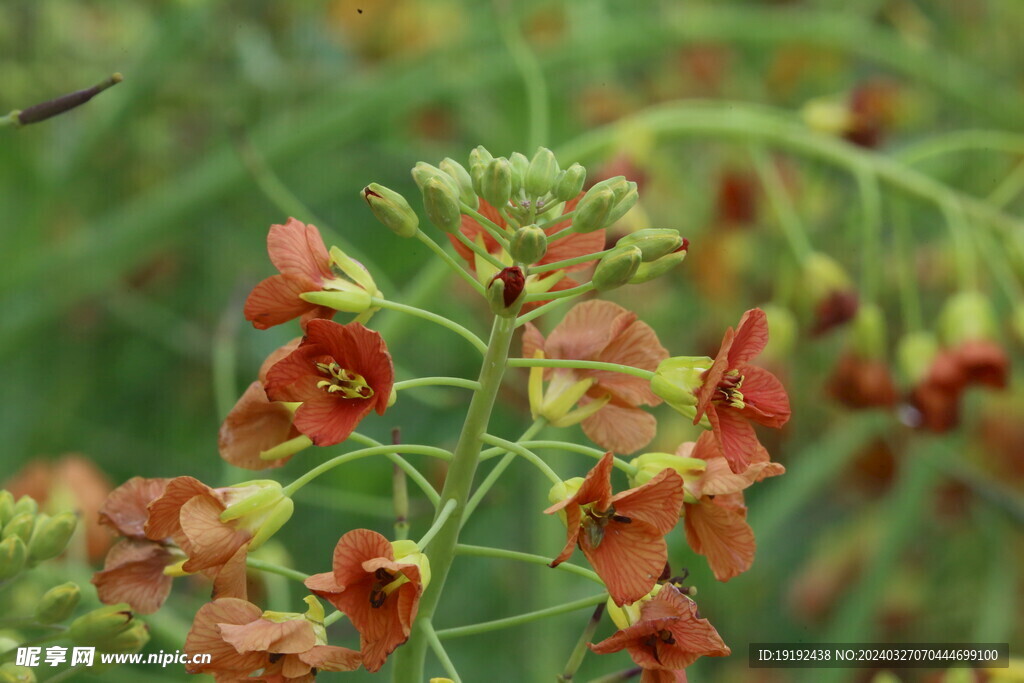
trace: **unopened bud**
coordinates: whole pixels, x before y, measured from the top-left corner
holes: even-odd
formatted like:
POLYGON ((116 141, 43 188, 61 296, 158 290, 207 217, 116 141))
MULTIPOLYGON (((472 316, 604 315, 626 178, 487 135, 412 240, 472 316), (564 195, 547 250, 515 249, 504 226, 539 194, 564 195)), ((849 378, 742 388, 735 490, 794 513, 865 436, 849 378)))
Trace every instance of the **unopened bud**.
POLYGON ((687 254, 689 243, 685 238, 682 238, 682 244, 673 252, 665 255, 649 263, 642 263, 635 274, 630 280, 630 284, 640 284, 654 279, 663 275, 673 269, 685 259, 687 254))
POLYGON ((554 154, 549 148, 539 147, 529 164, 524 183, 525 189, 529 196, 539 197, 548 193, 553 187, 560 171, 558 162, 554 154))
POLYGON ((510 239, 510 253, 514 261, 518 263, 533 264, 543 258, 547 250, 547 237, 544 231, 536 225, 528 225, 517 230, 510 239))
POLYGON ((423 198, 426 215, 431 222, 445 233, 452 233, 458 231, 461 225, 461 213, 457 191, 453 191, 448 185, 436 178, 429 178, 422 187, 423 198))
POLYGON ((503 157, 499 157, 490 161, 484 169, 480 182, 480 193, 483 198, 494 207, 500 209, 507 205, 511 196, 513 184, 512 177, 512 168, 509 160, 503 157))
POLYGON ((449 158, 445 158, 440 164, 440 169, 454 179, 459 188, 459 193, 460 201, 466 204, 475 210, 479 206, 478 198, 473 188, 473 184, 469 173, 463 166, 453 159, 449 158))
POLYGON ((142 621, 134 620, 130 627, 112 638, 106 641, 101 649, 107 652, 118 653, 136 652, 142 648, 150 639, 148 626, 142 621))
POLYGON ((29 495, 22 495, 15 504, 13 511, 14 515, 25 513, 35 516, 39 510, 37 501, 29 495))
POLYGON ((440 169, 432 165, 425 162, 417 162, 416 166, 412 169, 411 173, 414 181, 422 192, 429 180, 436 179, 443 183, 450 191, 454 196, 459 197, 460 189, 456 181, 449 175, 440 169))
POLYGON ((618 247, 602 258, 595 269, 592 280, 596 290, 602 292, 617 288, 627 284, 636 273, 642 261, 642 253, 640 248, 635 246, 618 247))
POLYGON ((18 665, 9 662, 0 665, 0 683, 36 683, 37 679, 34 673, 30 668, 18 665))
POLYGON ((598 189, 597 185, 589 190, 579 202, 573 215, 572 224, 573 230, 578 233, 589 233, 603 228, 610 213, 615 203, 615 196, 614 191, 606 187, 598 189))
POLYGON ((248 549, 254 550, 260 547, 290 519, 294 509, 294 504, 291 498, 285 495, 279 482, 272 480, 255 480, 228 487, 227 492, 229 503, 220 516, 220 521, 224 523, 236 521, 238 528, 250 531, 253 536, 248 549))
POLYGON ((697 401, 696 392, 703 384, 702 374, 710 368, 713 362, 711 358, 706 357, 672 357, 661 362, 656 370, 651 382, 651 388, 653 392, 680 413, 691 418, 695 417, 697 401))
POLYGON ((939 331, 942 342, 948 346, 957 346, 963 342, 972 340, 993 339, 997 329, 995 315, 990 300, 978 291, 965 291, 954 295, 946 304, 939 318, 939 331))
POLYGON ((522 270, 517 266, 511 266, 499 271, 489 282, 487 289, 487 297, 492 310, 497 315, 504 317, 511 317, 517 315, 519 308, 516 304, 525 290, 525 277, 522 270))
POLYGON ((302 293, 298 296, 303 300, 316 305, 326 307, 340 312, 359 313, 365 312, 372 307, 372 295, 364 289, 353 288, 346 291, 323 290, 302 293))
POLYGON ((886 325, 883 312, 879 306, 865 303, 859 306, 853 325, 853 349, 857 356, 864 359, 877 360, 884 358, 886 346, 886 325))
POLYGON ((31 537, 32 532, 36 519, 36 515, 26 512, 21 512, 14 515, 3 528, 2 532, 0 532, 0 539, 7 539, 16 536, 27 544, 31 537))
POLYGON ((586 179, 586 169, 578 163, 574 163, 563 172, 556 183, 553 192, 557 200, 565 202, 577 197, 581 191, 586 179))
POLYGON ((613 598, 609 597, 606 604, 606 609, 609 616, 617 627, 622 630, 626 629, 640 621, 642 617, 641 611, 644 604, 652 600, 664 588, 664 584, 655 584, 655 585, 649 594, 641 598, 638 601, 620 606, 616 604, 613 598))
POLYGON ((13 496, 10 491, 5 489, 0 491, 0 528, 1 530, 14 515, 15 502, 13 496))
POLYGON ((0 541, 0 581, 14 577, 24 569, 28 554, 27 547, 23 540, 17 534, 0 541))
POLYGON ((897 348, 897 355, 898 367, 903 378, 908 384, 916 384, 926 376, 933 361, 938 352, 938 343, 933 333, 926 331, 917 331, 906 334, 900 341, 897 348))
POLYGON ((372 183, 363 189, 362 194, 376 218, 396 234, 401 237, 411 237, 415 235, 418 229, 418 218, 415 212, 402 195, 390 189, 376 183, 372 183))
MULTIPOLYGON (((697 458, 685 457, 669 453, 657 452, 643 454, 634 458, 631 463, 636 467, 635 473, 630 478, 630 484, 635 487, 644 485, 666 469, 671 469, 677 472, 686 484, 691 484, 699 480, 706 470, 706 461, 697 458)), ((696 502, 696 500, 690 500, 687 502, 696 502)))
POLYGON ((555 504, 574 496, 582 486, 584 482, 584 478, 580 477, 574 477, 569 479, 557 482, 549 489, 548 499, 550 503, 555 504))
POLYGON ((834 292, 848 290, 852 287, 850 279, 841 265, 829 256, 820 252, 814 252, 806 260, 804 266, 803 280, 806 286, 806 292, 812 302, 817 302, 827 297, 834 292))
POLYGON ((629 182, 628 187, 625 192, 608 214, 605 225, 607 227, 615 223, 620 219, 634 207, 638 200, 638 195, 637 184, 634 182, 629 182))
POLYGON ((494 157, 484 146, 480 145, 471 150, 469 157, 469 161, 470 167, 480 164, 487 165, 494 157))
POLYGON ((130 607, 126 602, 117 604, 102 606, 79 617, 71 623, 66 634, 75 644, 95 647, 107 651, 106 645, 113 639, 130 629, 135 623, 130 607))
POLYGON ((511 181, 513 192, 517 192, 521 189, 524 189, 526 177, 529 169, 529 160, 522 154, 518 152, 514 152, 510 156, 509 160, 511 173, 511 181))
POLYGON ((683 245, 683 239, 675 229, 644 229, 625 236, 618 240, 617 246, 636 246, 641 249, 643 263, 651 262, 673 252, 683 245))
POLYGON ((80 599, 81 593, 79 586, 73 582, 68 582, 53 587, 44 593, 36 606, 35 615, 36 621, 42 624, 52 624, 60 622, 66 619, 72 614, 80 599))
POLYGON ((30 561, 37 562, 56 557, 64 551, 75 530, 78 520, 76 515, 71 512, 63 512, 44 520, 38 520, 28 546, 30 561))

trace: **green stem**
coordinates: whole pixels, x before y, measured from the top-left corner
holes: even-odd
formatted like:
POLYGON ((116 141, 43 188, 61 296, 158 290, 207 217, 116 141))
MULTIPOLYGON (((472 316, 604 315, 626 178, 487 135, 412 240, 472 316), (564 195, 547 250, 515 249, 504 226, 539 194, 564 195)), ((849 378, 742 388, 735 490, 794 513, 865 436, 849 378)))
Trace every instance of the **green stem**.
POLYGON ((471 217, 507 252, 509 249, 509 244, 508 237, 503 228, 481 214, 466 203, 461 203, 461 212, 471 217))
POLYGON ((561 299, 573 298, 594 290, 595 286, 592 281, 564 290, 544 292, 529 294, 523 299, 527 302, 546 301, 561 299))
POLYGON ((454 332, 468 341, 482 354, 486 352, 486 344, 475 334, 461 325, 445 317, 426 310, 376 297, 372 297, 371 302, 373 306, 405 313, 433 322, 454 332))
POLYGON ((469 238, 460 231, 452 233, 456 238, 460 242, 478 256, 486 261, 491 265, 500 270, 507 266, 492 255, 484 248, 469 238))
MULTIPOLYGON (((486 494, 515 458, 515 454, 502 447, 498 447, 498 452, 507 454, 487 475, 474 492, 467 503, 464 514, 463 525, 465 525, 486 494)), ((546 420, 539 418, 532 423, 518 439, 520 443, 536 434, 546 424, 546 420)), ((483 451, 479 456, 482 462, 485 458, 483 451)))
POLYGON ((481 438, 482 441, 491 445, 499 446, 506 449, 510 452, 523 457, 540 470, 554 484, 561 483, 562 479, 541 458, 531 451, 518 443, 511 442, 489 434, 484 434, 481 438))
MULTIPOLYGON (((565 221, 571 219, 576 210, 574 209, 564 213, 559 216, 551 218, 547 221, 540 223, 539 227, 545 230, 555 225, 565 221)), ((563 229, 554 235, 561 235, 566 229, 563 229)), ((553 236, 548 238, 549 243, 553 240, 553 236)), ((567 229, 572 229, 570 225, 567 229)))
POLYGON ((916 164, 926 159, 951 153, 976 150, 990 150, 1004 152, 1010 154, 1024 154, 1024 135, 992 130, 962 130, 949 133, 943 133, 913 144, 897 152, 895 156, 907 164, 916 164))
POLYGON ((763 148, 752 146, 751 151, 756 169, 787 242, 798 264, 805 263, 813 251, 790 196, 784 186, 778 170, 763 148))
POLYGON ((478 634, 520 625, 592 606, 607 601, 607 593, 601 593, 574 601, 506 618, 437 631, 437 635, 441 640, 478 634))
POLYGON ((1020 161, 1014 168, 987 197, 985 201, 998 208, 1003 208, 1011 202, 1024 188, 1024 161, 1020 161))
POLYGON ((392 481, 394 522, 395 540, 404 540, 408 538, 409 526, 409 504, 407 476, 401 467, 396 464, 393 466, 392 481))
POLYGON ((484 287, 465 269, 449 253, 426 234, 422 230, 418 230, 415 236, 418 239, 439 257, 454 272, 472 287, 476 292, 482 296, 484 295, 484 287))
POLYGON ((898 205, 899 209, 894 216, 894 240, 897 257, 897 261, 905 265, 898 269, 898 276, 900 303, 904 327, 908 331, 917 331, 923 329, 923 319, 921 308, 920 294, 916 277, 911 266, 914 262, 912 226, 909 221, 908 212, 904 206, 898 205))
POLYGON ((625 365, 595 361, 552 359, 509 358, 506 364, 510 367, 524 368, 533 367, 544 367, 601 370, 623 373, 641 378, 649 381, 655 376, 654 372, 625 365))
MULTIPOLYGON (((484 557, 509 560, 532 564, 550 568, 550 558, 539 555, 504 549, 463 544, 459 544, 456 549, 456 555, 484 557)), ((594 571, 568 562, 563 562, 553 569, 560 570, 580 576, 603 586, 604 582, 594 571)))
POLYGON ((606 603, 599 603, 583 631, 577 643, 568 660, 562 675, 556 679, 561 683, 567 683, 573 680, 586 654, 589 650, 588 646, 601 621, 606 603))
POLYGON ((440 496, 423 474, 403 458, 394 452, 384 454, 393 464, 401 469, 420 489, 428 499, 436 510, 440 502, 440 496))
POLYGON ((475 391, 479 389, 479 382, 472 380, 462 378, 448 377, 424 377, 396 382, 393 388, 398 391, 425 386, 450 386, 470 389, 475 391))
POLYGON ((309 576, 309 575, 287 567, 282 566, 259 559, 251 557, 246 557, 246 565, 250 568, 280 576, 303 583, 309 576))
POLYGON ((518 327, 543 315, 572 301, 572 299, 556 299, 544 304, 527 313, 520 315, 517 319, 516 326, 518 327))
POLYGON ((547 243, 550 244, 568 235, 574 231, 573 225, 570 225, 552 234, 547 236, 547 243))
POLYGON ((599 259, 613 250, 609 249, 550 263, 538 266, 532 266, 528 269, 530 274, 552 271, 590 261, 599 259))
POLYGON ((950 232, 956 258, 957 272, 960 288, 965 289, 978 289, 978 271, 975 244, 971 241, 970 231, 965 223, 964 215, 957 202, 942 202, 940 206, 950 232))
POLYGON ((426 645, 429 637, 426 631, 436 610, 455 554, 462 514, 467 501, 479 458, 481 438, 486 432, 497 393, 504 375, 509 348, 515 328, 515 318, 495 317, 487 351, 479 374, 480 389, 473 394, 460 437, 452 459, 441 495, 443 500, 455 499, 456 506, 433 540, 431 556, 432 580, 423 595, 409 641, 395 653, 393 675, 395 681, 401 683, 422 681, 426 645))
POLYGON ((529 112, 529 129, 527 148, 531 150, 545 143, 549 138, 548 123, 549 105, 548 94, 541 65, 524 38, 519 28, 519 18, 511 16, 511 12, 502 12, 496 19, 507 49, 524 83, 527 107, 529 112))
POLYGON ((354 451, 337 456, 325 462, 310 470, 282 489, 283 494, 290 497, 305 485, 321 475, 340 465, 374 455, 385 455, 399 453, 420 454, 447 460, 451 459, 452 454, 440 448, 422 445, 406 445, 379 445, 354 451))
POLYGON ((861 169, 856 175, 862 205, 863 221, 862 229, 864 237, 861 247, 862 251, 862 266, 861 275, 863 300, 870 302, 876 301, 879 285, 882 257, 881 235, 882 231, 882 199, 876 177, 866 169, 861 169))
MULTIPOLYGON (((551 449, 564 450, 583 454, 594 458, 599 459, 605 456, 607 452, 602 450, 575 443, 553 440, 545 440, 541 441, 522 441, 521 445, 533 449, 551 449)), ((635 475, 637 468, 633 465, 620 458, 615 457, 613 462, 616 468, 631 476, 635 475)))
POLYGON ((642 674, 643 670, 641 667, 632 667, 632 668, 599 677, 591 680, 587 683, 621 683, 633 679, 642 674))
POLYGON ((420 550, 423 551, 433 539, 441 528, 447 521, 451 514, 454 510, 457 503, 456 499, 448 499, 443 507, 438 513, 431 527, 421 538, 417 544, 420 550))
POLYGON ((337 610, 326 616, 323 622, 325 626, 329 626, 335 623, 346 615, 342 612, 337 610))
POLYGON ((431 648, 442 665, 448 676, 454 683, 462 683, 459 675, 453 663, 441 643, 437 633, 429 622, 423 625, 424 634, 431 648))

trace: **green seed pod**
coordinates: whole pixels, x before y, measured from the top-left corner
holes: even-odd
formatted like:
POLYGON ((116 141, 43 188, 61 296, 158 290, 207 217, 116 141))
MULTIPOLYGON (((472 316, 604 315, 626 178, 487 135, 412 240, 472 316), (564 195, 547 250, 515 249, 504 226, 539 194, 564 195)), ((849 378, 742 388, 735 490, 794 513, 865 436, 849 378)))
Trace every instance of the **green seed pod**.
POLYGON ((500 157, 491 161, 486 167, 480 179, 480 195, 495 208, 501 208, 507 205, 512 193, 512 166, 508 159, 500 157))
POLYGON ((417 162, 416 166, 411 170, 412 178, 422 192, 427 182, 427 181, 433 178, 442 181, 453 195, 458 197, 460 193, 460 189, 457 182, 449 175, 440 169, 432 165, 425 162, 417 162))
POLYGON ((944 307, 939 320, 939 332, 942 342, 948 346, 956 346, 965 341, 995 338, 997 328, 996 317, 989 299, 978 291, 962 291, 951 297, 944 307))
POLYGON ((29 554, 31 562, 38 562, 55 557, 64 551, 76 528, 78 519, 73 512, 63 512, 45 520, 39 520, 35 526, 35 530, 28 545, 29 554))
POLYGON ((478 198, 473 188, 472 180, 468 171, 460 164, 456 161, 450 158, 445 158, 440 164, 440 168, 453 179, 455 180, 459 188, 459 196, 461 201, 474 209, 478 207, 478 198))
POLYGON ((557 199, 564 202, 573 199, 579 195, 585 182, 586 176, 586 169, 578 163, 574 163, 564 171, 556 183, 553 192, 557 199))
POLYGON ((28 555, 27 547, 23 540, 17 535, 13 535, 0 542, 0 581, 12 578, 18 574, 24 569, 28 555))
POLYGON ((595 186, 586 193, 577 206, 573 215, 572 222, 573 230, 578 233, 588 233, 603 228, 615 201, 614 192, 607 187, 599 189, 595 186))
POLYGON ((543 258, 547 250, 547 238, 545 232, 537 226, 529 225, 521 228, 514 233, 510 240, 510 252, 513 259, 516 263, 533 264, 543 258))
POLYGON ((425 211, 429 220, 442 231, 452 233, 458 230, 461 224, 461 213, 457 193, 452 191, 445 183, 437 178, 429 178, 422 188, 425 211))
POLYGON ((60 622, 68 618, 72 613, 80 600, 81 594, 79 586, 73 582, 68 582, 53 587, 44 593, 36 606, 35 615, 36 621, 42 624, 52 624, 60 622))
POLYGON ((23 542, 27 543, 31 536, 36 519, 36 515, 27 512, 23 512, 14 515, 9 522, 5 525, 0 533, 0 539, 7 539, 13 536, 19 537, 23 542))
POLYGON ((900 341, 897 347, 897 361, 901 376, 909 384, 915 384, 924 379, 929 370, 931 364, 938 352, 938 343, 933 333, 926 331, 917 331, 906 334, 900 341))
POLYGON ((31 497, 27 495, 23 495, 16 503, 13 511, 15 515, 22 513, 33 515, 38 514, 38 503, 31 497))
POLYGON ((665 255, 660 258, 648 263, 642 263, 633 277, 629 281, 630 284, 641 284, 657 278, 672 270, 684 260, 687 254, 687 242, 684 238, 683 245, 673 252, 665 255))
POLYGON ((363 189, 362 195, 377 219, 400 237, 414 237, 418 229, 418 218, 415 212, 402 195, 388 188, 376 183, 372 183, 363 189))
POLYGON ((14 515, 15 504, 13 496, 8 490, 0 490, 0 530, 14 515))
POLYGON ((27 667, 21 666, 9 662, 0 665, 0 683, 36 683, 37 679, 31 669, 27 667))
POLYGON ((530 162, 524 155, 518 152, 514 152, 509 159, 511 165, 512 177, 512 192, 517 194, 519 190, 524 188, 530 162))
POLYGON ((886 343, 886 322, 881 308, 874 304, 862 303, 859 307, 853 323, 853 349, 858 356, 865 359, 879 360, 885 357, 886 343))
POLYGON ((539 147, 529 164, 525 177, 525 190, 529 196, 539 197, 548 193, 553 187, 560 171, 558 162, 553 152, 545 147, 539 147))
POLYGON ((677 250, 683 243, 683 239, 675 229, 644 229, 625 236, 617 242, 617 246, 636 246, 640 248, 643 254, 643 261, 647 263, 658 259, 677 250))
POLYGON ((131 628, 136 623, 132 612, 128 603, 120 603, 113 605, 104 605, 77 618, 70 625, 66 634, 75 644, 95 647, 108 651, 105 646, 113 639, 131 628))
POLYGON ((602 258, 596 267, 593 277, 593 282, 597 291, 603 292, 623 286, 634 276, 642 262, 642 253, 639 247, 633 246, 629 246, 621 248, 617 248, 602 258))

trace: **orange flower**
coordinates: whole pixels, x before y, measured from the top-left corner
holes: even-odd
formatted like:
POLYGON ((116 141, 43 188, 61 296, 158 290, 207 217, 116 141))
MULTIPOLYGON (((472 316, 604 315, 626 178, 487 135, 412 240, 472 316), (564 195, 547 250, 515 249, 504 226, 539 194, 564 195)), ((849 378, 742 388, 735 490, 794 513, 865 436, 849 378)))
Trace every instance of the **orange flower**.
POLYGON ((294 426, 319 446, 327 446, 343 442, 367 414, 376 408, 377 414, 383 414, 390 400, 394 378, 392 359, 381 336, 356 322, 344 325, 324 320, 311 320, 306 327, 306 335, 294 351, 271 367, 267 373, 266 394, 271 401, 302 402, 294 417, 294 426))
POLYGON ((892 407, 896 401, 896 389, 888 366, 884 361, 863 357, 853 352, 847 352, 841 356, 826 386, 827 392, 842 404, 852 409, 862 409, 878 407, 887 408, 892 407))
POLYGON ((360 634, 363 663, 368 671, 375 672, 382 667, 388 655, 408 639, 422 593, 429 579, 429 564, 411 541, 390 542, 382 535, 366 529, 357 529, 342 535, 334 551, 333 571, 314 575, 306 580, 305 585, 315 594, 327 600, 346 615, 360 634))
POLYGON ((712 433, 704 432, 696 443, 683 443, 676 452, 678 456, 697 458, 706 461, 706 470, 694 485, 699 499, 694 503, 685 502, 685 532, 688 543, 695 552, 706 557, 717 580, 724 582, 749 569, 753 561, 756 546, 753 532, 746 521, 746 508, 742 491, 754 483, 769 477, 783 474, 786 470, 781 464, 770 462, 767 451, 759 444, 750 464, 740 473, 733 473, 712 433))
POLYGON ((590 645, 591 650, 599 654, 614 653, 626 648, 635 663, 645 669, 642 681, 661 682, 686 680, 653 672, 680 672, 702 656, 727 656, 732 652, 710 623, 699 616, 695 602, 667 583, 653 599, 645 602, 641 608, 639 620, 599 643, 590 645))
MULTIPOLYGON (((541 371, 550 384, 542 401, 532 392, 531 402, 534 412, 548 418, 554 424, 573 424, 563 419, 571 405, 560 407, 561 415, 545 414, 545 406, 561 405, 561 397, 577 397, 582 389, 586 393, 580 399, 583 430, 590 439, 603 448, 620 453, 631 453, 645 446, 655 436, 656 420, 638 406, 653 406, 661 403, 646 380, 618 372, 553 368, 541 371)), ((653 330, 633 313, 609 301, 594 300, 575 305, 546 339, 533 324, 527 323, 523 339, 523 357, 530 358, 541 352, 548 358, 616 363, 653 371, 668 355, 653 330)))
POLYGON ((606 585, 613 600, 619 605, 635 602, 651 591, 667 562, 667 547, 663 537, 677 524, 684 494, 682 478, 673 470, 667 469, 642 486, 612 495, 610 477, 614 458, 609 451, 581 482, 571 480, 555 487, 553 494, 569 493, 569 488, 578 483, 578 490, 545 510, 548 515, 564 511, 567 528, 567 544, 550 566, 555 567, 569 558, 577 544, 606 585))
POLYGON ((91 581, 96 587, 99 599, 106 604, 128 603, 134 611, 143 614, 157 612, 171 591, 172 577, 164 573, 165 568, 179 559, 173 552, 169 544, 160 539, 151 541, 145 534, 145 526, 148 516, 147 506, 163 494, 169 480, 134 477, 110 493, 99 513, 99 522, 109 527, 124 537, 111 548, 106 558, 103 570, 95 573, 91 581))
POLYGON ((768 328, 765 313, 760 309, 751 309, 744 314, 737 329, 728 328, 713 364, 702 374, 702 384, 697 391, 697 409, 694 425, 706 414, 724 455, 734 473, 743 472, 751 462, 760 446, 751 421, 774 428, 781 428, 790 418, 789 401, 783 386, 773 374, 748 362, 763 350, 768 340, 768 328))
POLYGON ((911 404, 920 414, 919 426, 935 432, 945 432, 957 425, 959 420, 961 394, 970 386, 976 384, 998 389, 1006 388, 1009 370, 1009 360, 1004 350, 996 343, 986 340, 969 340, 952 349, 946 349, 937 354, 933 360, 924 378, 914 389, 911 396, 911 404))
POLYGON ((315 680, 317 671, 353 671, 360 665, 361 653, 342 647, 326 645, 326 635, 323 624, 323 608, 313 597, 306 599, 310 607, 306 614, 264 612, 254 604, 235 598, 220 598, 204 605, 197 613, 183 649, 190 655, 210 654, 210 662, 206 664, 190 664, 185 667, 188 672, 212 674, 217 681, 263 680, 279 683, 294 682, 310 683, 315 680), (257 679, 249 676, 259 672, 257 679))

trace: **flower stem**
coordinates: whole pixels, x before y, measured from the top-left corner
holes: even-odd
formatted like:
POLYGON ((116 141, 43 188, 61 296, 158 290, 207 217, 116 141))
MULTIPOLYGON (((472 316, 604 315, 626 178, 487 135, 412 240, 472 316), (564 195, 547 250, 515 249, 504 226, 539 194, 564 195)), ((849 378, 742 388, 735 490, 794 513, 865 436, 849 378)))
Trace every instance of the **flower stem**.
POLYGON ((297 581, 301 583, 305 581, 309 575, 287 567, 282 566, 259 559, 251 557, 246 557, 246 565, 250 568, 280 576, 297 581))
POLYGON ((530 274, 552 271, 598 259, 611 252, 610 249, 591 253, 538 266, 532 266, 528 269, 530 274))
MULTIPOLYGON (((497 452, 507 454, 489 473, 473 493, 466 506, 463 517, 463 526, 467 523, 473 512, 486 494, 515 458, 515 454, 510 452, 500 445, 497 452)), ((521 435, 518 441, 521 442, 532 437, 546 424, 546 420, 539 418, 521 435)), ((480 460, 484 460, 484 453, 481 453, 480 460)))
POLYGON ((456 238, 460 242, 478 256, 499 270, 503 269, 506 265, 499 260, 478 244, 469 238, 460 231, 455 231, 453 234, 456 238))
POLYGON ((463 202, 461 205, 461 212, 473 218, 505 251, 509 251, 509 241, 504 229, 471 207, 467 204, 463 202))
POLYGON ((977 289, 978 285, 978 271, 975 246, 972 242, 970 232, 965 222, 965 216, 959 204, 953 201, 941 202, 940 207, 949 229, 956 259, 957 272, 960 288, 968 290, 977 289))
POLYGON ((430 623, 423 624, 424 633, 430 646, 445 670, 449 678, 455 683, 461 683, 461 680, 453 663, 444 648, 436 632, 430 623))
POLYGON ((797 263, 802 264, 807 260, 813 251, 792 201, 784 186, 777 169, 762 147, 752 147, 751 151, 755 167, 774 210, 783 233, 797 263))
MULTIPOLYGON (((547 221, 540 223, 539 227, 546 230, 552 226, 570 219, 575 212, 575 209, 564 213, 559 216, 551 218, 547 221)), ((566 232, 564 229, 555 234, 560 236, 562 232, 566 232)), ((552 240, 549 237, 549 242, 552 240)))
POLYGON ((606 675, 592 680, 588 683, 620 683, 635 678, 643 672, 642 667, 632 667, 632 668, 611 674, 606 675))
POLYGON ((544 292, 540 292, 529 294, 525 297, 525 302, 530 302, 554 300, 575 297, 593 290, 595 287, 591 281, 577 286, 563 290, 544 292))
POLYGON ((565 298, 561 299, 556 299, 542 305, 527 313, 520 315, 517 319, 516 326, 518 327, 570 302, 572 299, 565 298))
POLYGON ((882 260, 881 236, 882 232, 882 199, 877 178, 866 168, 861 168, 856 175, 862 206, 863 230, 861 284, 863 300, 873 303, 877 298, 882 260))
POLYGON ((470 389, 475 391, 480 389, 479 382, 472 380, 462 378, 448 377, 424 377, 401 381, 394 383, 394 390, 399 391, 424 386, 450 386, 470 389))
POLYGON ((401 312, 431 321, 452 331, 461 336, 472 344, 482 354, 486 352, 487 346, 477 335, 461 325, 445 317, 426 310, 376 297, 372 297, 371 302, 373 306, 401 312))
MULTIPOLYGON (((529 132, 527 138, 527 148, 532 150, 547 141, 549 134, 549 100, 543 71, 537 58, 524 38, 519 28, 519 18, 511 16, 511 11, 498 12, 497 24, 500 29, 504 43, 524 83, 526 104, 529 112, 529 132)), ((505 3, 499 3, 499 8, 505 7, 505 3)), ((517 5, 508 3, 509 8, 517 5)))
POLYGON ((512 358, 507 360, 507 366, 512 367, 545 367, 602 370, 617 372, 634 376, 650 381, 654 376, 654 372, 625 365, 595 361, 552 359, 540 359, 512 358))
POLYGON ((448 499, 443 507, 438 513, 432 525, 417 543, 421 552, 426 548, 436 535, 441 528, 447 521, 454 509, 457 503, 456 499, 448 499))
MULTIPOLYGON (((553 440, 545 440, 543 441, 521 441, 520 445, 533 449, 559 449, 582 454, 599 459, 605 456, 606 451, 575 443, 553 440)), ((631 476, 636 473, 636 467, 616 456, 613 461, 614 466, 620 470, 631 476)))
MULTIPOLYGON (((409 526, 409 504, 407 474, 396 462, 393 466, 392 479, 392 488, 395 540, 404 540, 408 538, 409 526)), ((396 427, 392 429, 392 444, 400 444, 400 429, 396 427)))
POLYGON ((439 603, 446 579, 454 558, 462 517, 479 459, 481 438, 486 432, 497 393, 504 375, 509 348, 515 328, 515 318, 496 317, 493 324, 487 352, 484 358, 479 377, 480 389, 473 394, 460 437, 453 456, 441 495, 442 500, 456 500, 454 509, 433 538, 431 555, 432 581, 423 595, 409 641, 394 653, 393 680, 399 683, 422 681, 426 646, 430 637, 427 630, 439 603))
POLYGON ((422 230, 418 230, 415 236, 438 256, 445 263, 480 295, 484 296, 484 289, 482 285, 453 258, 449 253, 426 234, 422 230))
POLYGON ((906 207, 898 203, 894 218, 894 244, 898 261, 904 265, 898 271, 898 281, 900 300, 900 306, 903 319, 903 323, 905 331, 917 331, 923 329, 923 322, 920 298, 916 275, 913 271, 914 257, 912 249, 913 239, 912 228, 906 207))
POLYGON ((601 593, 574 601, 506 618, 437 631, 437 635, 441 640, 478 634, 520 625, 592 606, 607 601, 607 593, 601 593))
POLYGON ((588 646, 601 621, 606 603, 599 603, 595 609, 589 621, 584 629, 578 642, 570 656, 563 673, 556 679, 561 683, 566 683, 572 681, 586 654, 589 650, 588 646))
POLYGON ((574 231, 573 226, 571 225, 552 234, 547 236, 547 243, 550 244, 562 238, 567 236, 574 231))
MULTIPOLYGON (((538 565, 550 568, 551 561, 548 557, 504 549, 463 544, 459 544, 456 548, 456 555, 486 557, 510 560, 538 565)), ((586 578, 600 585, 605 585, 598 575, 592 570, 566 562, 563 562, 553 569, 562 570, 586 578)))
POLYGON ((514 443, 489 434, 485 434, 480 437, 482 441, 491 445, 500 446, 506 449, 510 452, 523 457, 545 474, 553 484, 561 483, 561 477, 556 473, 538 456, 518 443, 514 443))
POLYGON ((340 465, 374 455, 384 455, 400 453, 420 454, 447 460, 451 459, 452 454, 440 448, 422 445, 379 445, 354 451, 337 456, 321 464, 307 472, 282 489, 283 494, 290 497, 305 485, 321 475, 340 465))

